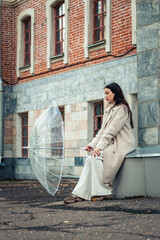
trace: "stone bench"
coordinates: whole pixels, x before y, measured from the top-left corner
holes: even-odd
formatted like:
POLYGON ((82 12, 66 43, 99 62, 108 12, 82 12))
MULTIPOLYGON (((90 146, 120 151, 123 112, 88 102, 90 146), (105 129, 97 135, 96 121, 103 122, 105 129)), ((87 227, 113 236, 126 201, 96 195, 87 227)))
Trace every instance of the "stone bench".
POLYGON ((147 148, 138 148, 133 152, 127 155, 118 173, 117 174, 113 183, 113 188, 114 196, 117 198, 123 198, 128 197, 141 196, 160 197, 160 147, 149 147, 147 148))

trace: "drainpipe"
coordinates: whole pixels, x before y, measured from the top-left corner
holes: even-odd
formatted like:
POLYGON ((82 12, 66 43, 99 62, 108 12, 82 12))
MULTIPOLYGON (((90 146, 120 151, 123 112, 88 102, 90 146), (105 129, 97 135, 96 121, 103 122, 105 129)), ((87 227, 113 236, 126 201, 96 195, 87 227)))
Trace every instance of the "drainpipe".
POLYGON ((3 154, 3 83, 1 78, 1 74, 0 76, 0 165, 4 165, 2 164, 3 154))
POLYGON ((3 82, 1 76, 1 0, 0 1, 0 165, 2 165, 3 153, 3 82))

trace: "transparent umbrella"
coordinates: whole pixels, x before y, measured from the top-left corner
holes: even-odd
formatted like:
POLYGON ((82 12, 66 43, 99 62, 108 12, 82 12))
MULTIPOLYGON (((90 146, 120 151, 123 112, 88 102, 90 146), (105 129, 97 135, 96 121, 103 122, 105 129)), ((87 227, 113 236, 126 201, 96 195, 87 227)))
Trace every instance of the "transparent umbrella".
POLYGON ((28 145, 29 151, 29 156, 32 168, 38 180, 42 185, 50 194, 54 195, 58 189, 62 174, 64 155, 64 124, 62 119, 61 114, 57 105, 54 101, 39 117, 36 121, 33 129, 31 135, 29 146, 28 145))

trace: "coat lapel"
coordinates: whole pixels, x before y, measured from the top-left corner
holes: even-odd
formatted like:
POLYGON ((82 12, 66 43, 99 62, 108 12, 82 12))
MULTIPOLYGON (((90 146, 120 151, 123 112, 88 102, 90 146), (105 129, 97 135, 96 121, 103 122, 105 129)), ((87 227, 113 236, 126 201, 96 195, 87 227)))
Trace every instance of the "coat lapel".
POLYGON ((114 112, 118 110, 117 109, 120 107, 118 106, 116 106, 114 107, 110 110, 110 108, 109 106, 106 110, 106 116, 104 120, 104 124, 103 127, 104 125, 104 129, 112 117, 114 112))
POLYGON ((105 128, 108 122, 111 118, 113 113, 113 109, 111 109, 111 111, 109 106, 106 110, 106 112, 104 120, 104 126, 105 128))

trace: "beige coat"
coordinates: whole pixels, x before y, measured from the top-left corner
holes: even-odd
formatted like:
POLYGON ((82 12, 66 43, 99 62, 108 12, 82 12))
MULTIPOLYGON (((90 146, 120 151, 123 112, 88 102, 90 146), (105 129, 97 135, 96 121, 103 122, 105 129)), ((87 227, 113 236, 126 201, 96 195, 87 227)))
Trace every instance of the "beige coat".
POLYGON ((130 124, 130 120, 127 107, 124 105, 119 105, 112 108, 112 110, 110 106, 107 108, 103 117, 103 123, 101 128, 95 138, 93 138, 92 142, 88 144, 93 148, 93 149, 97 147, 101 149, 103 152, 103 179, 104 183, 108 183, 113 181, 125 157, 125 155, 132 151, 136 148, 135 145, 135 141, 130 124))

